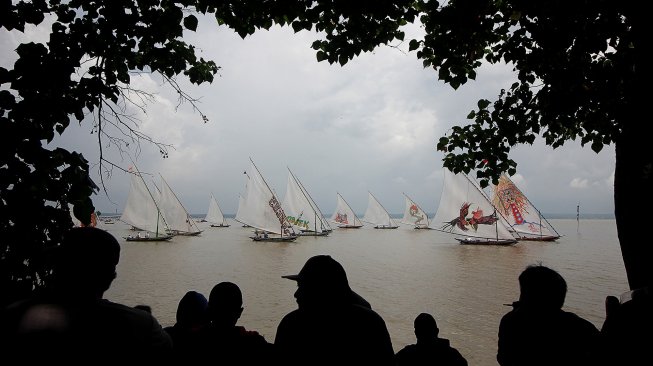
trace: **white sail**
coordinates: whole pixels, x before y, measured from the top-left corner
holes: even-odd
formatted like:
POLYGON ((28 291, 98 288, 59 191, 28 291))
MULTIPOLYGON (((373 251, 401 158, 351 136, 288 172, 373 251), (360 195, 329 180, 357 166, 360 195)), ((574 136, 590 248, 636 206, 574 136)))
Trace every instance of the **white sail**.
POLYGON ((556 230, 552 226, 510 179, 507 175, 503 174, 500 177, 497 185, 493 186, 492 193, 492 201, 498 212, 511 228, 518 237, 523 240, 554 240, 560 237, 556 230))
POLYGON ((361 221, 341 195, 337 192, 337 204, 333 214, 331 218, 332 221, 338 224, 338 227, 362 227, 363 225, 361 221))
POLYGON ((294 231, 288 221, 280 203, 250 158, 251 163, 250 168, 246 173, 249 178, 246 185, 246 191, 239 203, 239 207, 236 220, 242 223, 266 232, 287 236, 294 235, 294 231))
POLYGON ((121 216, 120 220, 129 224, 138 229, 145 230, 153 233, 157 236, 166 236, 165 232, 168 228, 164 219, 149 189, 146 185, 140 173, 131 173, 130 188, 124 210, 121 216))
POLYGON ((298 230, 307 232, 311 231, 317 233, 328 232, 330 227, 325 225, 323 216, 304 188, 294 174, 289 170, 288 180, 286 192, 282 205, 284 211, 289 222, 298 230))
MULTIPOLYGON (((442 195, 438 209, 432 223, 435 229, 458 235, 462 235, 467 238, 478 239, 478 244, 487 243, 499 244, 504 243, 515 243, 514 238, 506 226, 499 219, 494 207, 480 187, 465 174, 454 174, 445 169, 442 195)), ((455 238, 461 242, 460 238, 455 238)))
POLYGON ((395 222, 391 217, 387 211, 377 199, 373 196, 371 192, 368 192, 368 206, 364 215, 362 221, 370 223, 375 225, 375 228, 397 228, 397 224, 395 222))
POLYGON ((179 234, 197 234, 201 232, 192 218, 183 205, 162 176, 161 177, 162 185, 161 183, 160 194, 158 204, 169 228, 171 230, 179 234))
POLYGON ((420 206, 414 201, 404 193, 405 199, 405 208, 403 216, 400 222, 407 225, 412 225, 418 228, 429 228, 430 225, 428 216, 420 206))
POLYGON ((209 207, 204 220, 212 224, 222 226, 228 226, 224 216, 213 194, 210 195, 209 207))

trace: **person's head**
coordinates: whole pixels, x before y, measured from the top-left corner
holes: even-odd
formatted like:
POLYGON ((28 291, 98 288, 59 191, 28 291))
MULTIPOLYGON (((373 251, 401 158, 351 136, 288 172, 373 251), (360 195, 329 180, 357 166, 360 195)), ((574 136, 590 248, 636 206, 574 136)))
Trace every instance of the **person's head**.
POLYGON ((439 332, 436 321, 432 315, 427 313, 421 313, 414 319, 414 330, 417 340, 434 338, 438 336, 439 332))
POLYGON ((214 286, 210 293, 208 304, 208 309, 211 322, 216 326, 222 327, 227 326, 234 326, 241 315, 243 310, 242 303, 242 294, 240 288, 235 284, 231 282, 221 282, 214 286))
POLYGON ((119 261, 120 253, 120 245, 113 235, 101 229, 90 227, 80 227, 72 229, 66 233, 60 246, 56 248, 55 255, 54 275, 60 289, 73 293, 81 297, 94 297, 101 298, 103 294, 110 286, 116 275, 116 267, 119 261))
POLYGON ((194 327, 201 326, 207 323, 208 319, 208 301, 204 295, 195 291, 188 291, 179 302, 176 313, 176 321, 180 326, 189 327, 194 327))
POLYGON ((530 265, 519 276, 520 291, 519 306, 524 306, 547 309, 561 309, 565 300, 567 289, 567 284, 563 277, 557 272, 547 267, 540 265, 530 265))
POLYGON ((295 297, 300 308, 305 307, 314 307, 328 305, 341 302, 347 302, 351 303, 353 298, 352 291, 349 286, 345 271, 341 264, 328 255, 318 255, 308 259, 303 267, 297 275, 287 275, 281 277, 297 281, 298 288, 295 293, 295 297))

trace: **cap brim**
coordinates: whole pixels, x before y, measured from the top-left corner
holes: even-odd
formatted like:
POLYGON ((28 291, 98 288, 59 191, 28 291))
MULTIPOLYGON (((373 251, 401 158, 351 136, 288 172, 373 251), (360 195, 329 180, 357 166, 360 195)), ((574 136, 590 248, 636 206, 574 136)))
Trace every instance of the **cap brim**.
POLYGON ((298 281, 300 277, 299 276, 298 274, 294 275, 285 275, 280 277, 288 279, 292 280, 297 281, 298 281))

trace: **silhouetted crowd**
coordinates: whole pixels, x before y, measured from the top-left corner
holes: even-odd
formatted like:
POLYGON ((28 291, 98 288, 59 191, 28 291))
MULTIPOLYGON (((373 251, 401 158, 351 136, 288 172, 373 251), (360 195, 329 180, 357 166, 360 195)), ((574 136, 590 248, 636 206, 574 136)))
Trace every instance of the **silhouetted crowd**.
MULTIPOLYGON (((240 287, 230 282, 220 282, 213 287, 208 298, 196 291, 188 291, 179 302, 174 326, 163 328, 152 314, 148 306, 131 307, 102 299, 115 277, 121 246, 110 233, 94 227, 72 228, 63 242, 51 255, 55 264, 51 286, 31 298, 17 302, 3 309, 0 318, 0 345, 4 363, 34 364, 38 362, 76 364, 157 363, 172 364, 206 362, 221 365, 428 365, 468 365, 465 357, 445 339, 440 337, 436 319, 429 313, 420 313, 414 320, 416 342, 395 353, 385 322, 366 300, 350 288, 345 270, 341 264, 328 255, 310 257, 298 274, 283 277, 297 282, 296 299, 298 307, 284 316, 278 326, 274 342, 270 342, 258 333, 237 324, 244 308, 240 287)), ((651 354, 653 322, 650 290, 633 291, 628 299, 606 297, 606 319, 601 329, 573 313, 562 310, 568 286, 560 273, 541 265, 530 265, 519 276, 520 297, 500 320, 497 360, 501 366, 526 365, 653 365, 651 354)))

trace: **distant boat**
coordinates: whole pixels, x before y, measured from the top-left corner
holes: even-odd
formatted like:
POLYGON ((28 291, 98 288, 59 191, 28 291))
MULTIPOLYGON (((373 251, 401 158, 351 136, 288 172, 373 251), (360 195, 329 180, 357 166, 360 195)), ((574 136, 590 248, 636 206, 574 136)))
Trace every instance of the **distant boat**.
POLYGON ((443 190, 438 209, 431 225, 438 225, 438 230, 457 235, 455 239, 462 244, 487 245, 510 245, 518 242, 499 218, 494 207, 487 196, 475 182, 464 173, 454 174, 445 169, 445 173, 443 185, 443 190))
POLYGON ((339 193, 337 193, 337 203, 336 208, 330 220, 337 224, 339 228, 359 228, 363 226, 362 222, 356 215, 349 205, 339 193))
POLYGON ((286 193, 282 205, 283 210, 286 214, 288 220, 297 230, 299 236, 327 236, 332 230, 327 221, 305 188, 293 173, 288 169, 289 172, 286 193))
POLYGON ((374 196, 371 192, 368 192, 368 206, 364 215, 362 221, 375 225, 374 228, 377 229, 395 229, 399 227, 384 207, 374 196))
POLYGON ((213 194, 211 192, 208 211, 206 216, 203 221, 205 222, 209 222, 211 227, 228 227, 230 226, 227 222, 213 194))
POLYGON ((173 237, 166 233, 167 225, 155 200, 138 169, 134 166, 135 172, 131 172, 130 188, 124 210, 119 220, 146 232, 124 237, 128 241, 165 241, 169 240, 173 237))
POLYGON ((512 230, 518 240, 537 241, 553 241, 559 238, 559 234, 540 212, 528 199, 511 180, 507 175, 503 174, 500 177, 497 185, 493 186, 492 202, 497 209, 502 218, 512 230))
POLYGON ((429 220, 428 216, 422 208, 414 201, 404 193, 405 199, 405 207, 404 214, 400 222, 407 225, 413 225, 415 229, 431 229, 429 220))
POLYGON ((293 241, 297 239, 297 236, 288 220, 280 203, 257 168, 250 157, 250 169, 244 173, 248 178, 246 185, 246 191, 239 201, 238 211, 235 219, 243 224, 255 228, 255 235, 249 238, 255 241, 293 241))
POLYGON ((179 199, 162 176, 160 175, 162 183, 158 203, 162 213, 166 220, 170 234, 185 236, 196 236, 203 232, 199 228, 194 220, 185 208, 179 199))

